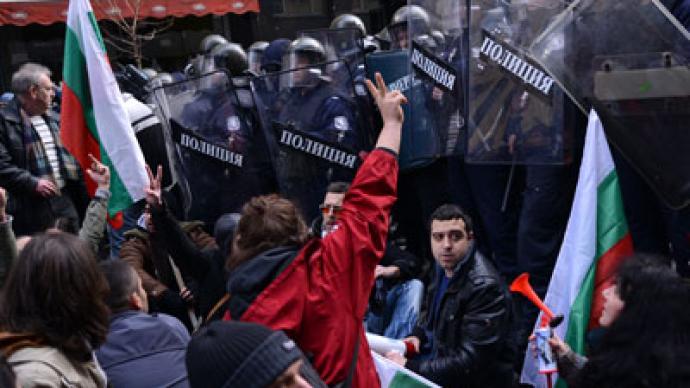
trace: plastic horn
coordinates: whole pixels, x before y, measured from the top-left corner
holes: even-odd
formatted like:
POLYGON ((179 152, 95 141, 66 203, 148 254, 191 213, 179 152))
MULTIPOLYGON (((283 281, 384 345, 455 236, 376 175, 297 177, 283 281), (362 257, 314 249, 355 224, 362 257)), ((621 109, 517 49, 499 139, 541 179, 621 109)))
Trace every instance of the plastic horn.
POLYGON ((548 308, 534 291, 529 282, 529 273, 521 273, 513 282, 510 287, 510 292, 516 292, 520 293, 526 297, 546 315, 548 321, 552 320, 554 316, 553 312, 548 308))

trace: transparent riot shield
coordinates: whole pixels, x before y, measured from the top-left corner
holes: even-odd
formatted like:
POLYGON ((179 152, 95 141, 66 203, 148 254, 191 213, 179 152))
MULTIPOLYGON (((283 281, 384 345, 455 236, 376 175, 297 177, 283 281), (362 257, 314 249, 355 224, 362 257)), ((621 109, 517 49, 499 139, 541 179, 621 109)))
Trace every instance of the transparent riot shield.
POLYGON ((690 35, 657 0, 634 0, 624 3, 609 1, 575 1, 533 44, 531 52, 566 90, 584 111, 593 107, 601 118, 609 142, 617 148, 671 207, 682 207, 690 203, 690 155, 687 151, 690 138, 690 35))
MULTIPOLYGON (((368 92, 365 83, 367 76, 364 46, 364 38, 360 30, 355 28, 344 28, 340 29, 319 29, 300 32, 300 36, 306 36, 317 40, 323 45, 328 61, 335 64, 335 68, 329 70, 333 82, 339 84, 338 87, 342 89, 349 89, 353 84, 355 101, 358 109, 360 121, 364 121, 361 125, 368 128, 380 128, 380 117, 375 108, 375 104, 368 92)), ((375 140, 375 134, 371 132, 368 141, 373 144, 375 140)))
POLYGON ((540 64, 532 58, 528 50, 531 43, 564 8, 562 0, 505 0, 495 1, 471 0, 471 6, 468 108, 468 132, 465 158, 467 162, 498 164, 560 164, 568 161, 571 156, 569 151, 572 136, 568 135, 564 120, 564 93, 540 64))
POLYGON ((240 102, 232 84, 224 72, 213 72, 195 79, 167 85, 158 90, 156 95, 162 96, 159 103, 169 123, 170 134, 175 144, 182 163, 184 176, 189 185, 192 198, 188 218, 204 221, 209 228, 213 226, 217 218, 224 213, 239 211, 242 205, 251 197, 260 193, 260 176, 253 172, 253 157, 262 151, 258 149, 251 113, 240 102))
POLYGON ((407 14, 407 29, 410 58, 410 71, 413 85, 421 82, 419 98, 423 100, 424 105, 417 103, 410 105, 410 117, 416 122, 415 115, 431 115, 426 121, 433 125, 433 132, 429 134, 434 136, 438 143, 437 155, 444 156, 462 152, 465 126, 465 92, 463 79, 467 60, 467 29, 466 2, 454 0, 409 0, 408 7, 419 7, 407 14))
POLYGON ((336 181, 351 181, 359 164, 359 151, 371 149, 367 133, 370 129, 363 126, 357 116, 359 112, 356 105, 352 83, 347 87, 332 81, 329 71, 338 67, 343 62, 318 65, 255 77, 251 82, 261 123, 268 139, 280 193, 297 204, 308 221, 317 217, 328 183, 336 181))
POLYGON ((353 73, 359 67, 364 65, 364 60, 363 37, 360 30, 353 28, 344 28, 340 29, 321 29, 301 31, 298 35, 314 38, 322 44, 326 52, 327 61, 332 61, 341 60, 345 62, 353 73))
POLYGON ((394 50, 374 53, 367 55, 367 68, 369 72, 369 78, 373 80, 374 74, 379 71, 390 90, 399 90, 408 98, 408 104, 403 105, 405 120, 403 124, 399 161, 401 170, 406 170, 423 167, 431 163, 441 155, 443 135, 439 134, 436 124, 437 118, 427 108, 427 97, 432 92, 421 80, 413 78, 410 72, 408 51, 402 50, 394 50))

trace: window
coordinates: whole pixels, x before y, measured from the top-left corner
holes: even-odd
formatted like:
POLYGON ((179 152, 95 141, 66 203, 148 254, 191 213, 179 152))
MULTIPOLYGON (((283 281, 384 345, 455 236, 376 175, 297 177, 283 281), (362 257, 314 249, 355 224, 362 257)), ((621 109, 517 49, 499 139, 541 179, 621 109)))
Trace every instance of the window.
POLYGON ((380 8, 380 2, 377 0, 352 0, 352 12, 367 12, 376 9, 380 8))
POLYGON ((324 8, 324 0, 279 0, 276 9, 276 14, 287 15, 308 15, 315 14, 322 15, 324 8))

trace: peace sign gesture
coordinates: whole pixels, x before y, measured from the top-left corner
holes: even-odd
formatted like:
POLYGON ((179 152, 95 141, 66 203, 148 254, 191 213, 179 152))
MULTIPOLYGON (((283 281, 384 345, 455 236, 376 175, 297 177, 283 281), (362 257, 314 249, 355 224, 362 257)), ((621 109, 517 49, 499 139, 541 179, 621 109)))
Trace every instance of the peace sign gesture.
POLYGON ((407 98, 399 91, 389 91, 380 73, 377 72, 375 76, 377 87, 369 80, 365 80, 366 84, 378 107, 385 125, 386 124, 402 124, 404 117, 401 104, 407 103, 407 98))
POLYGON ((157 172, 155 178, 149 166, 146 164, 146 169, 149 179, 149 187, 146 188, 146 195, 145 199, 147 204, 152 207, 161 207, 163 203, 162 202, 162 166, 159 165, 157 168, 157 172))

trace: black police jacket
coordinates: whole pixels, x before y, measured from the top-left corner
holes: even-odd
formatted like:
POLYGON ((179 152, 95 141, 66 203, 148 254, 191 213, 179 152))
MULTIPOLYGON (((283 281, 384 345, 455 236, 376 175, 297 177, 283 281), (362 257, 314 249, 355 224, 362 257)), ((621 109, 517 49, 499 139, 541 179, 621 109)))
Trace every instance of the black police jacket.
POLYGON ((512 315, 512 305, 507 288, 494 266, 475 249, 474 243, 469 252, 458 265, 455 273, 440 303, 438 319, 432 318, 434 296, 442 276, 445 276, 443 271, 437 264, 435 279, 428 291, 425 302, 425 308, 413 333, 421 340, 422 348, 432 340, 431 358, 424 361, 413 359, 407 361, 406 367, 445 387, 481 388, 510 387, 512 378, 512 364, 515 354, 515 350, 509 338, 509 328, 512 315), (431 333, 433 338, 428 338, 426 333, 431 333))

